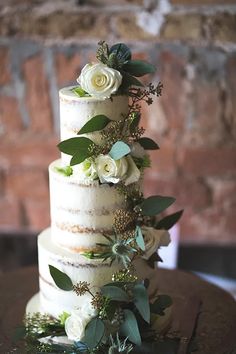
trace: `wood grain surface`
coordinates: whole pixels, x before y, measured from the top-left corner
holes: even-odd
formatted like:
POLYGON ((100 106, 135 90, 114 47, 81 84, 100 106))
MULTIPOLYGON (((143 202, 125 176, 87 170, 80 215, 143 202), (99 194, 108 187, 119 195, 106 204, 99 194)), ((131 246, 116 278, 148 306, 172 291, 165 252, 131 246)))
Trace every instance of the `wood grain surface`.
MULTIPOLYGON (((140 276, 150 279, 150 292, 154 292, 158 288, 160 292, 168 294, 174 298, 174 310, 172 327, 181 332, 181 336, 188 338, 190 332, 195 328, 195 334, 197 346, 197 350, 195 354, 232 354, 236 348, 236 302, 230 295, 221 289, 202 280, 193 274, 177 270, 166 270, 164 269, 152 270, 145 265, 145 263, 140 262, 136 265, 139 268, 140 276)), ((7 273, 0 275, 0 354, 24 354, 24 350, 16 347, 12 340, 14 330, 21 322, 25 309, 26 304, 32 295, 38 291, 38 275, 37 268, 31 267, 7 273)))

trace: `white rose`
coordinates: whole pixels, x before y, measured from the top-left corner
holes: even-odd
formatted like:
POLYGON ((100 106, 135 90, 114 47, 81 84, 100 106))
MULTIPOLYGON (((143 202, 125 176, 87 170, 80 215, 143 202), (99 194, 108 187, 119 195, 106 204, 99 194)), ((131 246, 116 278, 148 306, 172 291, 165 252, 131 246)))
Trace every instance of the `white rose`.
POLYGON ((101 63, 95 64, 86 64, 82 70, 80 75, 77 81, 81 86, 83 90, 84 90, 92 96, 102 99, 109 98, 112 94, 116 93, 118 89, 122 82, 122 76, 120 72, 105 65, 101 63))
POLYGON ((95 163, 93 159, 92 158, 88 158, 74 168, 76 173, 78 173, 79 178, 82 180, 87 180, 91 181, 96 179, 98 177, 95 163))
POLYGON ((112 159, 109 155, 99 155, 96 159, 96 164, 98 176, 100 180, 101 183, 115 183, 115 184, 124 179, 128 170, 128 163, 125 157, 121 158, 122 159, 116 160, 112 159))
POLYGON ((142 258, 146 259, 150 259, 151 255, 155 253, 159 247, 164 246, 168 246, 170 242, 171 241, 169 232, 165 230, 158 230, 154 228, 145 226, 142 227, 142 232, 144 237, 145 245, 145 252, 142 258))
POLYGON ((91 303, 93 298, 91 294, 87 293, 81 298, 82 306, 80 307, 80 311, 83 317, 90 318, 90 319, 96 316, 98 313, 97 309, 94 308, 91 303))
POLYGON ((138 142, 134 142, 131 146, 131 155, 138 158, 143 158, 146 154, 145 150, 138 142))
POLYGON ((128 163, 128 169, 126 177, 124 182, 126 186, 130 184, 138 181, 140 177, 140 170, 138 169, 131 156, 127 156, 126 159, 128 163))
POLYGON ((77 310, 72 312, 71 316, 68 317, 65 322, 65 331, 68 338, 69 339, 75 341, 80 341, 83 337, 85 333, 85 328, 89 321, 90 321, 91 317, 84 317, 82 312, 77 310))

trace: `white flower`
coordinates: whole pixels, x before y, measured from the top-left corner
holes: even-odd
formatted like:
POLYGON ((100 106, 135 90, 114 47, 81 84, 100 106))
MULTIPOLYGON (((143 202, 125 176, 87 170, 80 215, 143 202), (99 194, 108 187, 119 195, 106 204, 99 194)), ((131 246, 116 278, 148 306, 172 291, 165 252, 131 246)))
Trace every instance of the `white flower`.
POLYGON ((94 180, 98 177, 94 160, 91 158, 87 158, 81 163, 75 167, 74 168, 75 171, 73 172, 76 172, 81 180, 86 180, 90 181, 94 180))
POLYGON ((146 154, 145 150, 138 142, 134 142, 131 146, 131 155, 138 158, 143 158, 146 154))
POLYGON ((117 160, 112 159, 109 155, 99 155, 96 159, 97 173, 101 183, 113 183, 115 184, 124 179, 128 170, 128 163, 126 158, 122 157, 121 159, 117 160))
POLYGON ((84 90, 92 96, 102 99, 109 98, 112 94, 116 93, 118 89, 122 82, 122 76, 120 72, 105 65, 101 63, 95 64, 86 64, 82 70, 80 75, 77 81, 81 86, 83 90, 84 90))
POLYGON ((142 227, 142 232, 144 237, 145 245, 145 252, 142 258, 146 259, 150 259, 151 255, 155 253, 159 247, 164 246, 168 246, 170 242, 170 235, 168 231, 164 230, 158 230, 154 228, 145 226, 142 227))
POLYGON ((85 295, 81 296, 81 305, 71 312, 71 315, 66 319, 65 324, 65 331, 68 338, 70 340, 76 341, 80 341, 83 337, 85 333, 85 329, 87 325, 91 320, 93 318, 98 315, 98 310, 93 307, 91 302, 93 298, 91 294, 87 293, 85 295))
MULTIPOLYGON (((81 305, 80 310, 82 314, 82 316, 90 318, 90 319, 96 316, 98 313, 97 309, 92 306, 92 302, 91 304, 93 298, 91 294, 87 293, 81 297, 82 307, 81 305)), ((93 293, 92 289, 91 290, 93 293)))
POLYGON ((140 177, 140 170, 138 169, 131 156, 127 156, 126 159, 128 163, 128 169, 126 177, 124 183, 125 185, 129 185, 130 184, 138 181, 140 177))
POLYGON ((76 311, 72 312, 71 316, 68 317, 65 322, 65 331, 68 338, 69 339, 75 341, 80 341, 83 337, 85 332, 85 328, 91 318, 89 317, 84 317, 82 311, 76 311))

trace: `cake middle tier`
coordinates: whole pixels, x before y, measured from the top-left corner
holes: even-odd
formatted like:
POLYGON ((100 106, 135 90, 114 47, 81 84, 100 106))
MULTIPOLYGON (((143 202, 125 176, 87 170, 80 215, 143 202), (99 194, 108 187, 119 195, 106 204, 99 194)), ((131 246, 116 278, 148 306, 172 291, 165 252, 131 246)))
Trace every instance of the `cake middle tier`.
POLYGON ((76 252, 97 251, 97 243, 106 242, 103 234, 111 235, 114 222, 114 214, 117 209, 126 208, 125 198, 115 187, 108 184, 101 184, 97 181, 89 182, 89 184, 82 183, 76 173, 70 176, 65 176, 56 170, 60 166, 61 160, 55 160, 49 167, 50 191, 51 219, 52 241, 57 244, 72 251, 76 252))

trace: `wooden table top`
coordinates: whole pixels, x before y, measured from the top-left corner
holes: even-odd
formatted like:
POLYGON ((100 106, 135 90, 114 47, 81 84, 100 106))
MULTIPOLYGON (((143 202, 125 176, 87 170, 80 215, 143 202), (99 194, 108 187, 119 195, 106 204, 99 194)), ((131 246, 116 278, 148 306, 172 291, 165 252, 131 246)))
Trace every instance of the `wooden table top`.
MULTIPOLYGON (((181 300, 186 306, 183 314, 183 306, 178 317, 174 319, 182 326, 186 325, 187 321, 192 309, 192 299, 199 299, 201 303, 199 314, 197 318, 195 333, 197 348, 195 354, 236 354, 236 302, 230 295, 219 288, 202 280, 193 274, 177 270, 167 270, 163 269, 153 270, 146 268, 141 263, 141 275, 150 278, 151 289, 157 287, 162 292, 181 300)), ((17 350, 12 340, 12 336, 15 328, 20 324, 24 313, 26 304, 30 297, 38 291, 38 272, 36 267, 28 267, 0 275, 0 354, 7 354, 14 353, 23 354, 22 349, 17 350)))

